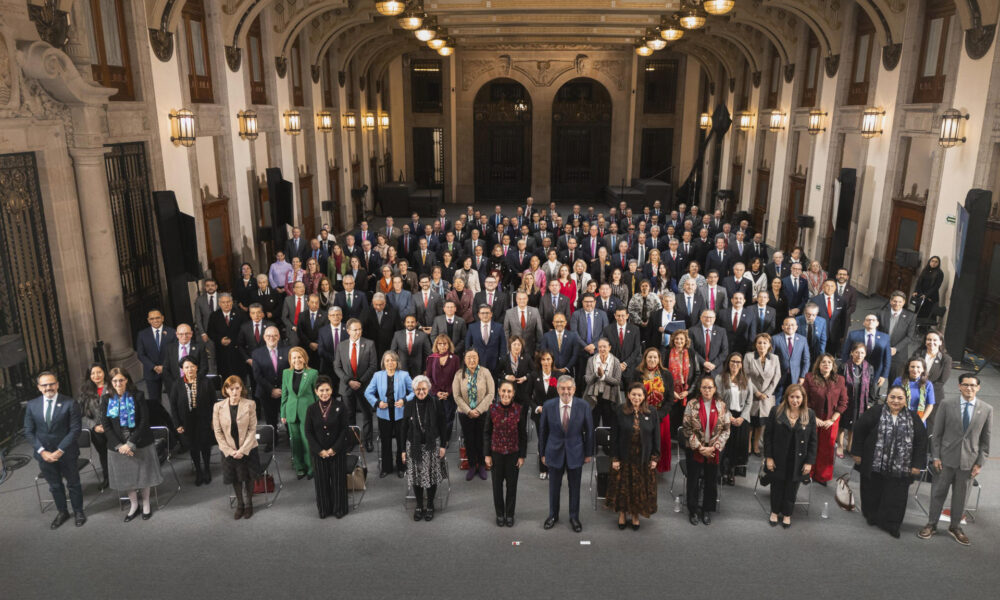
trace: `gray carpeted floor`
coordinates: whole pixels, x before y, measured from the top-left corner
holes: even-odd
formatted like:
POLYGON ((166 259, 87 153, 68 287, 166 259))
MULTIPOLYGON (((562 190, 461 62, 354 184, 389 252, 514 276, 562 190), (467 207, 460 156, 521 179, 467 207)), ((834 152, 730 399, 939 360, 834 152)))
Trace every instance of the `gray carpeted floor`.
MULTIPOLYGON (((85 476, 89 521, 81 530, 69 523, 53 533, 48 527, 54 513, 39 514, 32 478, 38 471, 34 464, 18 470, 0 488, 0 598, 172 598, 299 597, 398 598, 547 597, 632 598, 692 595, 720 597, 905 598, 995 597, 1000 577, 995 565, 1000 547, 996 488, 1000 481, 1000 464, 992 460, 981 476, 984 491, 976 521, 964 528, 974 545, 964 549, 945 534, 923 542, 914 535, 925 519, 912 499, 900 540, 865 525, 860 513, 844 513, 833 502, 833 489, 812 485, 810 514, 797 513, 792 529, 770 528, 753 492, 752 479, 723 490, 722 507, 710 527, 689 525, 685 512, 676 515, 668 489, 673 471, 661 478, 659 511, 637 531, 618 531, 614 514, 590 508, 585 474, 581 535, 570 530, 564 489, 562 520, 552 532, 540 527, 547 514, 547 482, 537 479, 534 444, 520 481, 516 527, 499 529, 494 524, 490 481, 465 481, 453 450, 449 457, 454 479, 449 505, 430 523, 414 523, 403 505, 403 483, 400 479, 369 477, 370 488, 359 510, 341 520, 317 519, 312 482, 289 477, 274 507, 258 511, 251 521, 233 522, 216 457, 212 486, 194 487, 190 463, 185 455, 173 460, 184 487, 152 520, 124 524, 115 496, 108 492, 97 498, 93 475, 85 476), (820 517, 824 504, 829 504, 829 519, 820 517)), ((982 399, 1000 407, 1000 375, 992 367, 985 369, 982 399)), ((285 476, 290 474, 287 446, 278 447, 285 476)), ((838 476, 850 467, 845 460, 836 467, 838 476)), ((957 374, 953 374, 948 390, 957 389, 957 374)))

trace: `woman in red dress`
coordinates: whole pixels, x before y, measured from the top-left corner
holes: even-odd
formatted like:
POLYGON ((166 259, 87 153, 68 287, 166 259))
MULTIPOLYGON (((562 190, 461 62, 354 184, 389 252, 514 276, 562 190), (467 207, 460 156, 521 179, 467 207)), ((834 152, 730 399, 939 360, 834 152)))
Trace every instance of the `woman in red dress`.
POLYGON ((669 471, 671 467, 671 422, 670 413, 675 401, 671 391, 675 389, 673 376, 669 370, 663 367, 660 350, 656 347, 650 347, 644 352, 643 357, 636 369, 636 374, 632 380, 643 384, 647 401, 650 407, 655 408, 660 420, 660 457, 656 469, 661 473, 669 471))
POLYGON ((832 479, 839 419, 848 408, 848 399, 844 376, 836 374, 835 359, 831 354, 823 353, 814 363, 812 371, 806 375, 804 382, 808 405, 815 413, 818 439, 816 459, 812 472, 812 479, 824 486, 832 479))
POLYGON ((564 264, 560 266, 558 273, 558 281, 560 285, 560 295, 564 296, 568 299, 570 314, 574 311, 577 298, 577 287, 575 282, 571 279, 569 266, 564 264))

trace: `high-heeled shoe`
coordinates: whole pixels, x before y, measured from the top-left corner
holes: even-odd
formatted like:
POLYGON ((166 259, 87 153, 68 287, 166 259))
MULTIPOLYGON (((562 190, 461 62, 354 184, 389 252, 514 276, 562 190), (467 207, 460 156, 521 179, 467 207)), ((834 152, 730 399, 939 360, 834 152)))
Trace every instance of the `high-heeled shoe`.
POLYGON ((640 527, 640 523, 636 522, 631 523, 631 525, 632 531, 638 531, 640 527))
POLYGON ((128 523, 132 521, 140 515, 140 510, 137 508, 135 511, 129 514, 124 518, 124 523, 128 523))
POLYGON ((785 529, 789 529, 791 526, 791 522, 786 522, 782 521, 781 526, 785 529))

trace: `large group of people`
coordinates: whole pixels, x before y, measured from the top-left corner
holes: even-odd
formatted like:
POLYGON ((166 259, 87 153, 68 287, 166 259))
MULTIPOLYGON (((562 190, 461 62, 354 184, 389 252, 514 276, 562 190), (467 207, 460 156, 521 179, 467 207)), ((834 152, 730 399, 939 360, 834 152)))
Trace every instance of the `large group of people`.
MULTIPOLYGON (((153 309, 136 341, 145 395, 122 370, 92 365, 77 400, 59 399, 61 427, 54 430, 48 404, 59 387, 49 373, 38 378, 42 397, 30 405, 25 425, 61 511, 54 528, 68 518, 61 478, 68 482, 80 526, 79 481, 62 462, 72 451, 81 422, 90 430, 107 485, 128 493, 132 504, 126 520, 150 517, 149 489, 161 481, 149 426, 162 425, 189 451, 199 485, 211 483, 209 452, 217 444, 223 456, 223 480, 234 488, 237 519, 253 516, 253 482, 261 474, 254 432, 259 418, 287 438, 296 476, 314 480, 318 515, 340 518, 348 512, 346 455, 358 444, 372 453, 379 438, 379 475, 404 477, 416 496, 415 520, 432 520, 436 488, 447 474, 443 461, 457 418, 466 480, 492 478, 497 526, 513 526, 519 473, 526 461, 529 420, 538 431, 538 477, 548 480, 550 503, 546 530, 559 521, 561 481, 568 480, 570 526, 578 532, 582 469, 600 450, 612 458, 603 497, 623 530, 656 512, 658 476, 671 468, 671 442, 677 440, 686 472, 686 501, 691 525, 710 525, 720 486, 745 478, 750 455, 762 457, 761 482, 771 485, 770 524, 789 527, 799 485, 832 481, 837 458, 853 457, 861 474, 861 503, 866 520, 898 537, 907 488, 930 465, 933 483, 930 521, 919 537, 933 536, 944 499, 952 488, 952 514, 962 514, 969 480, 977 475, 989 451, 990 406, 976 400, 979 378, 963 373, 958 397, 946 387, 952 364, 936 328, 918 339, 910 300, 923 312, 939 300, 940 259, 932 258, 912 293, 895 291, 884 309, 862 316, 863 328, 851 330, 858 297, 846 268, 828 272, 799 248, 771 251, 746 218, 684 206, 666 213, 657 202, 636 214, 623 203, 604 212, 536 207, 530 198, 511 215, 468 208, 459 216, 440 214, 372 229, 367 221, 338 239, 325 228, 316 239, 304 239, 297 227, 264 273, 245 263, 231 291, 208 279, 194 305, 194 322, 167 327, 162 312, 153 309)), ((969 543, 956 518, 949 529, 956 541, 969 543)))

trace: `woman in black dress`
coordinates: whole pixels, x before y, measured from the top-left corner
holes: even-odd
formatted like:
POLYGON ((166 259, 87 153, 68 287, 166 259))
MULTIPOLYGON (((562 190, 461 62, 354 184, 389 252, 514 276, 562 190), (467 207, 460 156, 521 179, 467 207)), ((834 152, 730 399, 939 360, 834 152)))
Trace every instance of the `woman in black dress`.
MULTIPOLYGON (((546 400, 557 397, 556 385, 558 376, 554 369, 554 358, 551 352, 547 350, 543 350, 537 353, 536 362, 536 369, 533 375, 533 382, 531 399, 529 404, 531 416, 537 432, 539 431, 542 408, 546 400)), ((539 479, 548 479, 548 469, 543 463, 539 454, 538 459, 539 479)))
MULTIPOLYGON (((509 284, 509 280, 510 268, 503 253, 503 247, 499 244, 493 246, 492 255, 487 260, 487 276, 491 274, 497 278, 498 283, 502 285, 509 284)), ((514 252, 513 248, 511 248, 510 252, 514 252)))
POLYGON ((775 309, 775 323, 780 325, 788 315, 789 310, 788 301, 783 289, 783 285, 780 278, 775 277, 771 282, 769 293, 770 298, 767 305, 775 309))
POLYGON ((177 433, 182 435, 188 448, 196 474, 195 486, 211 483, 210 460, 211 447, 216 443, 212 423, 214 406, 216 399, 215 389, 199 371, 197 362, 190 357, 185 357, 181 362, 182 378, 172 390, 170 395, 172 414, 177 433))
POLYGON ((939 302, 939 295, 944 276, 941 266, 941 262, 939 256, 932 256, 918 278, 911 298, 916 304, 918 318, 930 313, 931 309, 939 302))
POLYGON ((222 456, 223 483, 232 485, 237 503, 234 519, 251 518, 253 514, 253 483, 261 474, 256 433, 257 423, 255 402, 245 397, 243 383, 239 376, 231 375, 223 384, 224 401, 215 403, 213 413, 213 431, 222 456))
POLYGON ((446 452, 448 441, 442 434, 445 430, 444 408, 441 402, 430 394, 431 382, 426 376, 420 375, 413 380, 414 400, 405 404, 403 420, 403 440, 405 451, 402 456, 406 469, 407 483, 412 487, 416 500, 416 506, 413 516, 414 521, 431 521, 434 516, 434 502, 437 486, 444 478, 442 462, 446 452))
POLYGON ((526 425, 528 409, 527 405, 515 401, 514 383, 503 380, 498 389, 498 398, 487 416, 484 431, 484 460, 492 475, 493 494, 497 526, 513 527, 516 501, 518 476, 526 455, 527 441, 526 425), (506 482, 506 495, 503 493, 506 482))
POLYGON ((796 383, 787 386, 781 404, 773 408, 765 420, 764 439, 765 474, 771 484, 769 524, 773 527, 778 525, 780 515, 782 527, 788 529, 791 524, 791 517, 800 484, 809 476, 816 458, 818 439, 815 413, 808 406, 804 387, 796 383))
POLYGON ((533 366, 528 358, 523 354, 524 342, 520 336, 512 336, 508 342, 508 353, 500 358, 498 365, 498 384, 506 381, 511 383, 515 389, 515 401, 526 409, 530 401, 533 383, 532 373, 533 366))
POLYGON ((102 480, 99 484, 99 490, 104 490, 109 486, 108 477, 107 439, 103 423, 102 402, 106 393, 111 390, 104 367, 99 363, 92 363, 88 369, 86 379, 81 386, 77 401, 80 408, 82 420, 82 426, 90 431, 91 442, 98 454, 101 466, 102 480))
POLYGON ((627 516, 631 515, 632 530, 639 530, 639 515, 648 518, 657 510, 657 465, 660 458, 660 420, 656 409, 650 407, 646 401, 646 392, 642 383, 636 382, 630 385, 627 392, 627 400, 617 412, 611 426, 611 476, 609 480, 606 505, 619 513, 618 528, 625 529, 627 516))
POLYGON ((346 515, 349 509, 346 481, 347 474, 346 456, 351 446, 351 434, 347 409, 340 400, 334 397, 332 379, 325 375, 319 375, 313 388, 318 401, 307 408, 305 423, 305 435, 312 458, 317 508, 321 519, 331 515, 339 519, 346 515))
POLYGON ((864 343, 858 342, 853 345, 850 354, 850 360, 841 366, 841 371, 844 377, 848 398, 848 410, 842 414, 839 422, 840 434, 838 457, 842 456, 845 449, 849 449, 852 445, 853 440, 852 433, 853 425, 869 407, 875 403, 878 397, 877 377, 875 371, 865 359, 867 351, 864 343))

